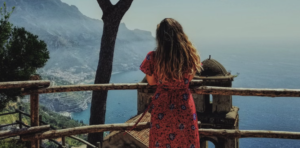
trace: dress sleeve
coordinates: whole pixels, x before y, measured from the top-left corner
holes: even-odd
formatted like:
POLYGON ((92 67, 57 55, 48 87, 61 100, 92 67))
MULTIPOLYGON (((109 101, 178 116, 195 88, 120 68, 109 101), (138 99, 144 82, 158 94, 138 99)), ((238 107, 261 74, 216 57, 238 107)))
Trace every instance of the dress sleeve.
POLYGON ((146 57, 143 61, 140 66, 140 70, 144 73, 151 76, 153 74, 154 70, 154 62, 153 64, 154 52, 152 51, 148 53, 146 57))

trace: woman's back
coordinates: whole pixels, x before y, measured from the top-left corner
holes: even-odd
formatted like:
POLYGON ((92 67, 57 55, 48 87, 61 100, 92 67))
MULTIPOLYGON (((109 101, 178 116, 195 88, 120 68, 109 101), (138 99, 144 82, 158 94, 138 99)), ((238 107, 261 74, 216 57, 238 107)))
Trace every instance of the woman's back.
POLYGON ((164 19, 158 26, 156 35, 157 47, 155 51, 149 52, 139 68, 146 74, 147 80, 150 85, 157 85, 156 92, 152 98, 148 108, 151 107, 151 124, 150 131, 149 148, 155 148, 159 147, 166 148, 200 148, 197 115, 193 98, 189 89, 189 83, 196 71, 200 71, 200 59, 196 49, 192 45, 184 33, 180 24, 173 19, 164 19))
POLYGON ((191 148, 200 147, 196 111, 194 101, 191 94, 190 90, 188 89, 189 85, 189 77, 188 73, 182 75, 182 80, 175 80, 171 79, 165 80, 159 80, 159 74, 155 69, 155 52, 152 51, 148 53, 141 65, 140 68, 147 76, 153 77, 157 80, 156 82, 157 88, 155 93, 151 100, 149 107, 151 107, 151 124, 150 131, 149 148, 163 147, 172 148, 191 148))

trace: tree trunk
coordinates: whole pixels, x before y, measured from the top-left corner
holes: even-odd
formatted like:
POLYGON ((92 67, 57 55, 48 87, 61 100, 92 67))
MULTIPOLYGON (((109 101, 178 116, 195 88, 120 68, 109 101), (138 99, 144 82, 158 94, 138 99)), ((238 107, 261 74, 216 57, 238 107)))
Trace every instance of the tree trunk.
MULTIPOLYGON (((117 4, 113 5, 111 4, 110 0, 98 0, 98 3, 101 8, 103 12, 102 20, 104 24, 103 27, 103 36, 102 34, 100 53, 98 65, 96 73, 95 84, 109 83, 111 76, 113 60, 114 51, 115 43, 120 22, 122 18, 131 5, 133 0, 120 0, 117 4)), ((106 104, 107 100, 107 96, 108 90, 104 91, 93 91, 92 98, 90 116, 90 125, 103 124, 105 123, 106 104)), ((95 145, 99 142, 103 143, 103 132, 99 133, 93 133, 88 135, 88 140, 91 144, 95 145)))

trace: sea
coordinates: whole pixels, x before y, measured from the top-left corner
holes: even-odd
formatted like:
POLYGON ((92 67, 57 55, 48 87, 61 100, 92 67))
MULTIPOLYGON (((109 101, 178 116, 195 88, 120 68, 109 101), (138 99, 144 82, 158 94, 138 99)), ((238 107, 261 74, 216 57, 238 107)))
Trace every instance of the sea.
MULTIPOLYGON (((220 46, 209 45, 203 46, 199 50, 202 61, 206 59, 211 55, 212 58, 220 62, 232 74, 238 74, 233 83, 233 87, 252 88, 279 88, 300 89, 300 45, 282 44, 269 44, 267 45, 262 43, 254 46, 251 44, 237 45, 233 44, 220 46)), ((292 97, 274 97, 233 96, 233 105, 239 107, 239 129, 244 130, 260 130, 289 131, 300 132, 300 98, 292 97)), ((106 119, 106 123, 123 123, 130 118, 137 114, 137 90, 112 90, 108 92, 106 119)), ((300 140, 275 139, 265 138, 240 138, 240 148, 300 148, 300 140)), ((111 83, 136 83, 141 81, 145 75, 140 71, 131 71, 113 74, 111 78, 111 83)), ((89 123, 90 109, 90 103, 88 109, 81 112, 72 113, 72 118, 76 120, 82 120, 87 124, 89 123)), ((214 148, 213 144, 209 142, 209 148, 214 148)))

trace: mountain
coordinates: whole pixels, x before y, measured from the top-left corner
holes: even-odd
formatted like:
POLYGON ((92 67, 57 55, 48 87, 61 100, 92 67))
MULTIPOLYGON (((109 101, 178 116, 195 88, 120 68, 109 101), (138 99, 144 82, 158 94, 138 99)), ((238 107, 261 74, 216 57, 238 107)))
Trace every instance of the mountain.
MULTIPOLYGON (((45 67, 37 71, 45 79, 50 79, 53 85, 77 84, 82 83, 93 83, 96 69, 98 64, 101 38, 102 37, 103 21, 90 18, 81 13, 76 6, 71 6, 58 0, 0 0, 1 6, 5 1, 8 9, 15 6, 15 9, 11 16, 9 21, 13 23, 15 26, 22 27, 34 34, 39 36, 40 39, 45 41, 50 52, 50 58, 45 67)), ((137 30, 129 30, 124 23, 120 23, 119 30, 116 42, 114 55, 113 72, 119 72, 133 70, 137 70, 140 64, 146 55, 147 52, 155 48, 155 42, 154 38, 149 31, 137 30)), ((81 95, 74 94, 69 95, 57 94, 41 95, 42 99, 41 103, 50 109, 56 111, 80 111, 87 107, 86 104, 90 98, 90 93, 84 93, 81 95)))
MULTIPOLYGON (((83 81, 85 77, 93 79, 98 62, 103 25, 103 21, 90 18, 82 14, 77 7, 69 5, 58 0, 0 0, 1 5, 6 1, 8 8, 15 6, 15 10, 11 16, 10 20, 15 26, 22 27, 36 35, 47 43, 50 54, 50 58, 45 67, 41 70, 42 74, 51 75, 64 79, 70 82, 78 83, 83 81), (74 75, 70 79, 68 75, 74 75)), ((124 23, 120 24, 120 25, 115 48, 115 53, 113 67, 113 72, 117 72, 137 69, 148 51, 153 50, 155 46, 155 42, 150 32, 139 30, 129 30, 124 23)))

